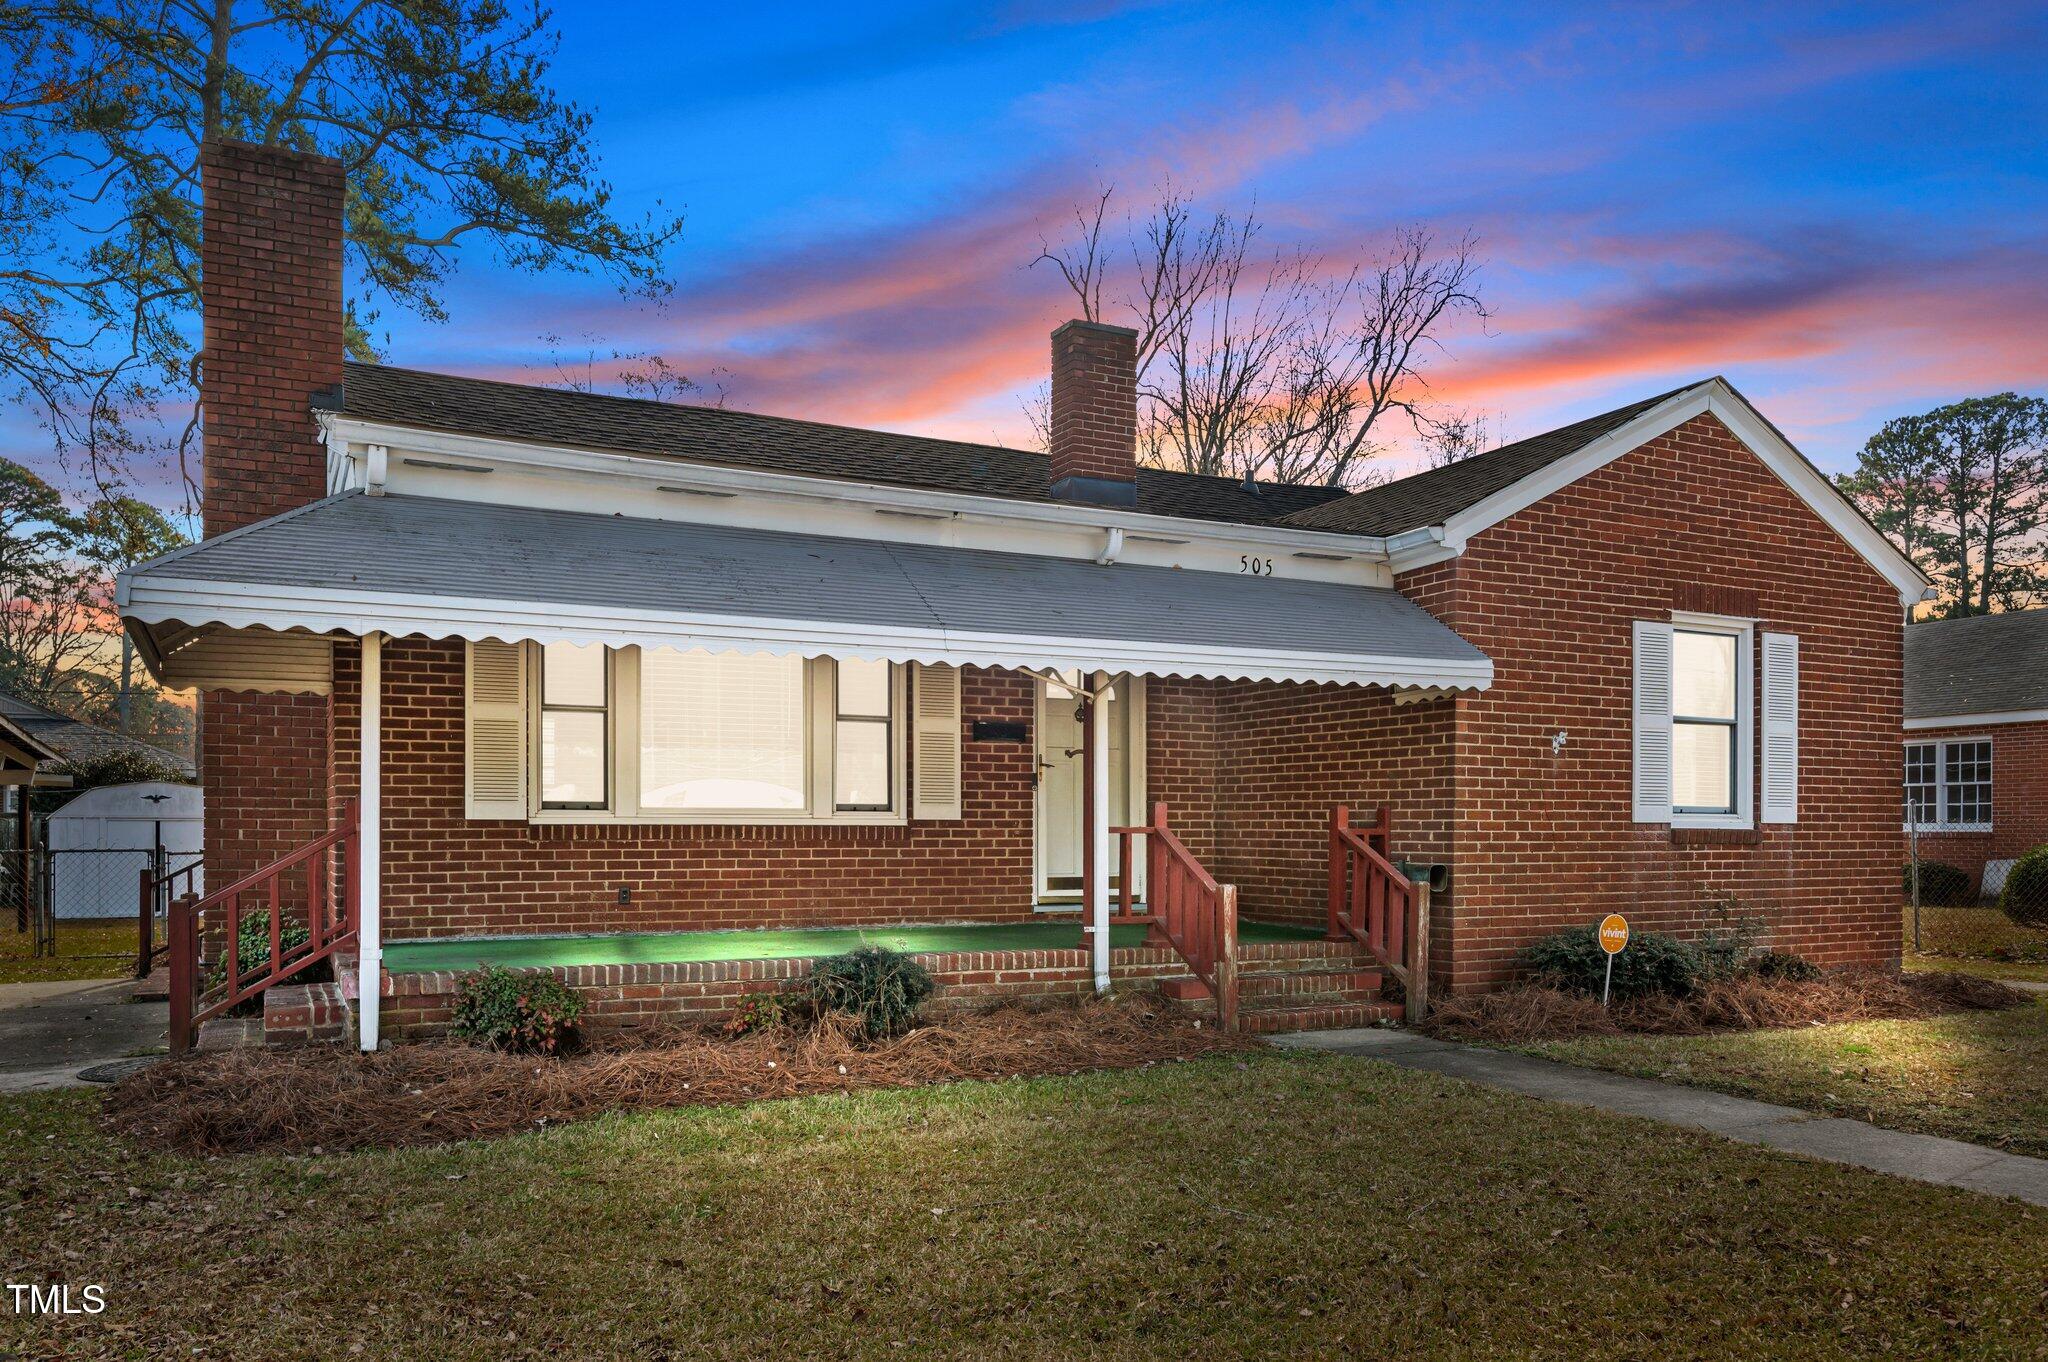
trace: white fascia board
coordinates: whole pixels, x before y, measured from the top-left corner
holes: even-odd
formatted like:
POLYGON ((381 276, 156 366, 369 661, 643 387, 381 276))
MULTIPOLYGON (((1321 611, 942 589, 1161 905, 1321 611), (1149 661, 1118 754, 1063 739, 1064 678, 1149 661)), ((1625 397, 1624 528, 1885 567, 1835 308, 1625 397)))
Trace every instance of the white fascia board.
POLYGON ((1705 412, 1715 415, 1796 495, 1894 587, 1907 605, 1923 600, 1932 588, 1928 578, 1845 500, 1833 485, 1723 380, 1716 378, 1684 390, 1568 457, 1559 460, 1446 519, 1443 528, 1445 545, 1461 549, 1473 536, 1579 480, 1634 449, 1705 412))
POLYGON ((1483 690, 1492 683, 1491 661, 1190 647, 1149 641, 1030 636, 777 618, 698 615, 619 610, 575 614, 548 603, 370 593, 345 593, 153 579, 133 590, 123 613, 130 622, 338 632, 358 636, 374 631, 396 635, 657 647, 1015 668, 1128 670, 1136 674, 1483 690))
POLYGON ((1904 721, 1904 728, 1909 731, 2034 723, 2048 723, 2048 708, 2016 711, 1992 712, 1974 714, 1909 718, 1904 721))
POLYGON ((1245 546, 1249 549, 1297 549, 1347 553, 1382 563, 1388 558, 1386 538, 1164 516, 1077 503, 1035 502, 899 485, 835 479, 689 461, 543 445, 389 425, 324 414, 321 420, 329 436, 351 443, 378 444, 490 466, 509 465, 530 473, 654 483, 703 491, 900 510, 933 511, 961 519, 1101 530, 1120 528, 1132 533, 1245 546))

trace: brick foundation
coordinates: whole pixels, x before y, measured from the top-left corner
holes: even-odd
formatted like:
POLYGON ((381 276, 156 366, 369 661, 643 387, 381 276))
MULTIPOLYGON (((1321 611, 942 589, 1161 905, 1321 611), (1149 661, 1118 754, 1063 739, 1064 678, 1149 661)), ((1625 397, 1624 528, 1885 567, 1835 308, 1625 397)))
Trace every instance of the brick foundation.
MULTIPOLYGON (((599 1029, 665 1024, 698 1025, 721 1021, 747 995, 782 991, 807 976, 814 962, 808 958, 562 967, 548 971, 582 994, 586 1004, 583 1025, 599 1029)), ((914 958, 933 974, 937 988, 930 1007, 936 1012, 1009 1002, 1078 999, 1093 993, 1092 965, 1087 951, 1067 950, 919 954, 914 958)), ((1378 974, 1349 947, 1318 942, 1275 942, 1241 946, 1241 963, 1266 981, 1244 989, 1248 1007, 1259 997, 1283 1007, 1291 1001, 1287 978, 1343 971, 1352 998, 1291 1017, 1301 1026, 1320 1025, 1344 1008, 1352 1024, 1394 1011, 1371 1001, 1379 984, 1378 974)), ((461 974, 453 971, 386 974, 380 1023, 384 1035, 394 1040, 423 1039, 447 1033, 461 974)), ((1171 948, 1114 949, 1111 954, 1112 979, 1118 988, 1155 988, 1169 980, 1190 978, 1184 963, 1171 948)))

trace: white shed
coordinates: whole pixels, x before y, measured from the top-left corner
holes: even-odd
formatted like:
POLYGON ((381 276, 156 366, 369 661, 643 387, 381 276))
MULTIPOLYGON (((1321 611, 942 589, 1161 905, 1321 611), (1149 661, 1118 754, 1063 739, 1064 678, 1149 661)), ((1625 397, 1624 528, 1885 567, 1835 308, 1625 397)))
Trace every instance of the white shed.
MULTIPOLYGON (((157 845, 164 847, 166 869, 175 869, 198 860, 203 848, 203 792, 198 786, 168 782, 141 782, 89 789, 48 816, 47 829, 53 912, 60 919, 131 917, 136 911, 140 870, 151 866, 157 845)), ((195 891, 204 891, 195 874, 195 891)))

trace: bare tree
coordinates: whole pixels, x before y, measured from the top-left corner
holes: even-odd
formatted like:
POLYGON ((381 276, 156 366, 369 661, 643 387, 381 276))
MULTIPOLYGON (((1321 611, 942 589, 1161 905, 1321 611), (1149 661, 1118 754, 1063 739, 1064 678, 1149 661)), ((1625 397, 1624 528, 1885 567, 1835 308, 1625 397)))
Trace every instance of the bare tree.
POLYGON ((1076 237, 1061 248, 1045 244, 1036 263, 1052 263, 1089 320, 1117 320, 1138 330, 1141 458, 1160 466, 1211 475, 1354 486, 1371 480, 1370 460, 1381 451, 1388 418, 1398 415, 1412 432, 1426 436, 1443 420, 1428 402, 1423 368, 1453 318, 1490 315, 1479 293, 1476 242, 1467 235, 1440 251, 1430 233, 1417 227, 1398 232, 1387 253, 1333 269, 1323 257, 1296 250, 1263 251, 1257 211, 1200 218, 1188 196, 1168 186, 1141 221, 1123 220, 1123 249, 1109 243, 1113 188, 1075 212, 1076 237))
POLYGON ((1466 411, 1450 411, 1436 415, 1420 434, 1427 463, 1432 468, 1444 467, 1475 456, 1495 446, 1491 438, 1487 416, 1466 411))
POLYGON ((539 337, 548 348, 546 361, 548 372, 543 381, 575 392, 600 393, 615 387, 623 396, 674 404, 686 403, 723 408, 728 398, 727 371, 715 368, 709 388, 684 374, 659 352, 610 349, 609 362, 616 367, 609 378, 600 374, 597 337, 586 333, 580 338, 581 354, 570 353, 564 349, 564 338, 554 332, 539 337))

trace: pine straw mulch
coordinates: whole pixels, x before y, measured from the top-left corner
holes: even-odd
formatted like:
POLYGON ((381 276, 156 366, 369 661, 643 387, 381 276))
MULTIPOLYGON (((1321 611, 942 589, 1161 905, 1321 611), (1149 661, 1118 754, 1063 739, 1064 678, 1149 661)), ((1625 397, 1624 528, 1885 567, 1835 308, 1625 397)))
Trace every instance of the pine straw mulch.
POLYGON ((1876 970, 1844 970, 1810 982, 1743 976, 1710 984, 1690 998, 1655 996, 1619 1000, 1605 1009, 1597 997, 1538 985, 1518 986, 1483 995, 1447 999, 1436 1005, 1423 1030, 1442 1038, 1500 1043, 1630 1034, 1681 1035, 1880 1020, 1916 1019, 1954 1011, 2002 1009, 2031 1003, 2031 996, 2002 983, 1965 974, 1925 973, 1898 975, 1876 970))
POLYGON ((198 1155, 268 1152, 307 1153, 422 1145, 510 1134, 620 1110, 741 1103, 805 1095, 1132 1067, 1258 1047, 1257 1040, 1221 1032, 1162 1002, 1119 1000, 951 1015, 872 1046, 854 1042, 843 1019, 829 1014, 814 1030, 770 1030, 732 1039, 681 1029, 591 1033, 576 1052, 557 1057, 515 1056, 451 1040, 400 1045, 372 1055, 325 1047, 198 1054, 152 1066, 120 1081, 110 1091, 100 1117, 107 1130, 145 1146, 198 1155))

